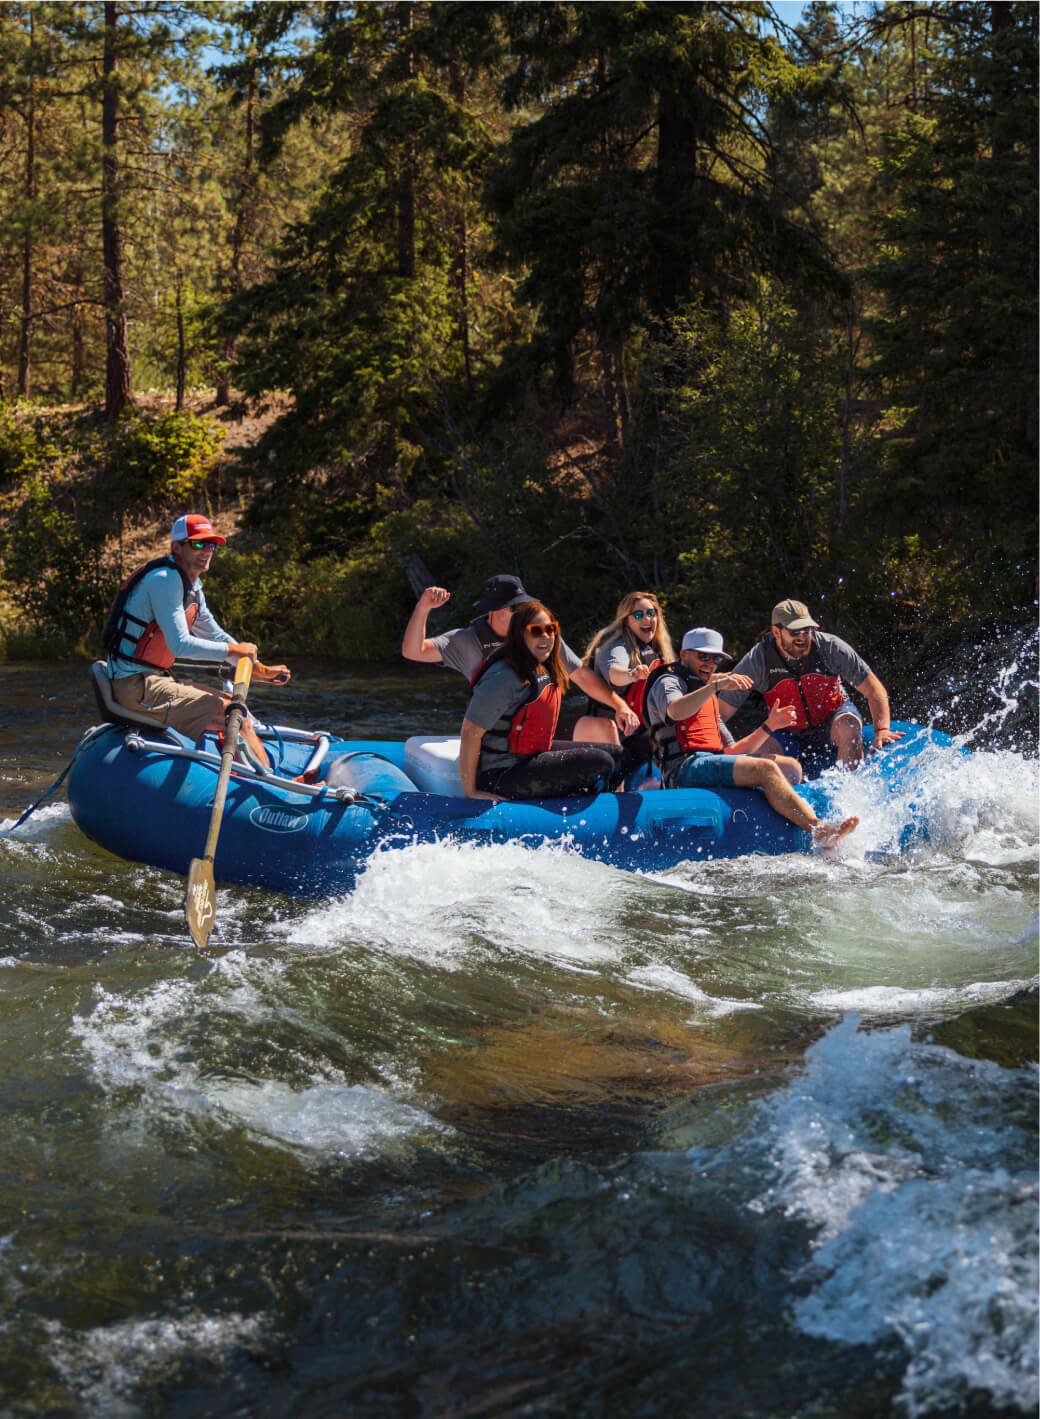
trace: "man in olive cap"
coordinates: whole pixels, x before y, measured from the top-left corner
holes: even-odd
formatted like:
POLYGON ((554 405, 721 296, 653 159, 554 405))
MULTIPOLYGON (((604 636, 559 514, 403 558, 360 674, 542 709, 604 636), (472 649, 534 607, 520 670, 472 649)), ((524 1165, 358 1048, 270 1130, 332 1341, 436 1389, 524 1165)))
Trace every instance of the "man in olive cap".
MULTIPOLYGON (((733 673, 746 675, 772 711, 775 706, 789 706, 795 713, 792 728, 773 731, 772 742, 762 746, 766 753, 788 753, 807 763, 814 760, 827 766, 835 760, 845 768, 855 768, 863 759, 862 720, 859 711, 849 699, 844 684, 850 684, 867 699, 874 728, 874 746, 880 748, 904 737, 891 729, 888 693, 878 677, 847 642, 821 630, 804 603, 787 598, 773 608, 770 631, 740 660, 733 673)), ((722 719, 727 722, 745 700, 749 690, 726 690, 720 694, 722 719)))
MULTIPOLYGON (((503 645, 515 607, 538 599, 525 591, 519 576, 503 573, 488 579, 481 597, 472 607, 479 614, 468 626, 456 628, 434 637, 426 636, 429 612, 446 604, 451 592, 439 586, 427 587, 419 597, 403 636, 401 650, 403 658, 426 663, 441 663, 461 673, 469 683, 485 659, 503 645)), ((587 696, 615 710, 617 724, 626 734, 638 726, 638 721, 623 699, 591 668, 583 665, 571 648, 561 640, 560 648, 565 668, 573 684, 587 696)), ((594 742, 619 742, 614 720, 584 715, 575 720, 561 720, 556 737, 594 742)))

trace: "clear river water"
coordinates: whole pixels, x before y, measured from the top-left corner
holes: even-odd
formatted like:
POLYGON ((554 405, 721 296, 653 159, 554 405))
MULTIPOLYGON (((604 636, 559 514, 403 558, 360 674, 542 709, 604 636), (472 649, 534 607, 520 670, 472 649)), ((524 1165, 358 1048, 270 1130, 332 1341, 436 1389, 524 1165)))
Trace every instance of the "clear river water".
MULTIPOLYGON (((350 896, 313 902, 221 886, 218 932, 201 954, 185 934, 182 879, 116 859, 81 836, 59 790, 0 845, 0 1416, 476 1419, 480 1416, 1018 1416, 1037 1412, 1037 875, 1036 639, 1022 634, 972 664, 972 722, 952 681, 925 688, 921 704, 946 729, 957 706, 969 754, 936 749, 914 806, 928 818, 929 842, 901 856, 886 848, 910 806, 854 774, 842 781, 840 804, 864 823, 837 861, 810 854, 682 864, 663 874, 622 873, 563 850, 444 841, 376 853, 350 896)), ((360 739, 455 732, 465 699, 461 680, 441 670, 403 665, 355 672, 299 667, 291 688, 252 693, 259 713, 360 739)), ((95 714, 83 666, 0 665, 0 827, 6 828, 57 778, 95 714)))

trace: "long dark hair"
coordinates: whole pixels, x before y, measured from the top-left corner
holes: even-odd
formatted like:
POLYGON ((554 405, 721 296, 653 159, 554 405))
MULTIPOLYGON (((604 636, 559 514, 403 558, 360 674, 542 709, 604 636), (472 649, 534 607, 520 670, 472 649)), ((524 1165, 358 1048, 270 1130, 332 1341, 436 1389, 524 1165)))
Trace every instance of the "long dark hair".
POLYGON ((548 607, 536 600, 519 604, 514 610, 505 639, 505 659, 520 677, 536 689, 539 673, 543 671, 562 693, 566 691, 570 682, 561 654, 561 633, 557 631, 550 654, 542 666, 528 648, 524 632, 534 619, 541 613, 558 624, 557 619, 548 607))

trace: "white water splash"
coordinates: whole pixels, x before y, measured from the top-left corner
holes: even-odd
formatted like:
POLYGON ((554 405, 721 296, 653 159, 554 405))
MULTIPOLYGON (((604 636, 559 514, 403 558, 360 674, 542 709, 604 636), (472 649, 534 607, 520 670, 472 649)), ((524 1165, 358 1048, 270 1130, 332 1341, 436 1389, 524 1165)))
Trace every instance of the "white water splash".
POLYGON ((1005 1070, 989 1062, 966 1059, 945 1048, 913 1042, 908 1027, 864 1035, 850 1016, 808 1052, 801 1078, 759 1108, 763 1131, 744 1138, 743 1150, 765 1148, 773 1182, 749 1204, 758 1213, 776 1209, 817 1229, 815 1264, 804 1279, 811 1289, 792 1306, 795 1321, 806 1333, 849 1344, 873 1343, 894 1334, 908 1355, 901 1397, 911 1417, 961 1405, 973 1388, 986 1391, 996 1404, 1034 1411, 1037 1401, 1037 1295, 1035 1069, 1005 1070))
MULTIPOLYGON (((337 1069, 326 1067, 302 1087, 275 1080, 228 1078, 220 1069, 208 1069, 195 1040, 201 1018, 214 1011, 220 1014, 213 1027, 225 1031, 285 1024, 285 1011, 268 1003, 247 973, 282 973, 284 966, 277 963, 248 963, 243 953, 230 953, 214 970, 222 988, 216 1002, 198 982, 167 981, 138 996, 116 996, 99 989, 93 1011, 72 1019, 71 1032, 86 1053, 94 1080, 113 1095, 136 1094, 118 1124, 121 1143, 148 1147, 148 1133, 160 1118, 190 1125, 205 1120, 224 1128, 245 1128, 255 1140, 293 1153, 306 1162, 389 1154, 414 1145, 418 1138, 448 1131, 431 1114, 381 1088, 348 1083, 337 1069)), ((300 1020, 301 1047, 307 1032, 307 1022, 300 1020)))

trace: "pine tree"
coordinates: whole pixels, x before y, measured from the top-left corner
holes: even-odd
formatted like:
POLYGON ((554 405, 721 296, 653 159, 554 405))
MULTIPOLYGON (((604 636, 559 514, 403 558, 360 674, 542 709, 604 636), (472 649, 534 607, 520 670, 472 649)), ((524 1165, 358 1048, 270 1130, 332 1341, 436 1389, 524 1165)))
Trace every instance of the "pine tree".
POLYGON ((897 435, 888 442, 889 484, 876 504, 890 536, 912 527, 940 562, 960 560, 979 597, 1028 596, 1032 578, 1037 455, 1037 7, 1005 2, 982 5, 953 3, 933 7, 943 27, 945 47, 926 112, 911 113, 886 143, 880 186, 886 204, 881 213, 874 275, 885 304, 875 326, 876 374, 885 381, 897 435))

